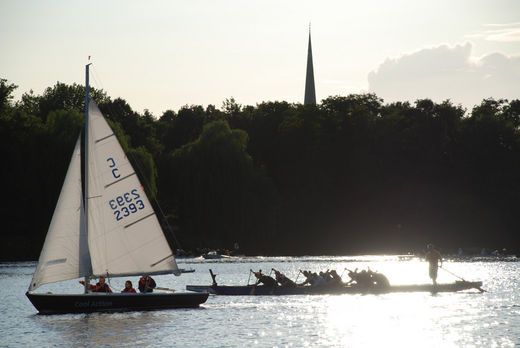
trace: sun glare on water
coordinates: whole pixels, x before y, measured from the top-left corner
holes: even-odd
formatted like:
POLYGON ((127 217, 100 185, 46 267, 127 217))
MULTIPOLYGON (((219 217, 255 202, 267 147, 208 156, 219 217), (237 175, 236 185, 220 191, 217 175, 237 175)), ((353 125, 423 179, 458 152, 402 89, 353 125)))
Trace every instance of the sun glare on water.
MULTIPOLYGON (((314 310, 318 313, 315 317, 323 320, 316 325, 322 329, 320 333, 324 346, 363 347, 431 347, 459 347, 462 342, 473 344, 478 347, 478 342, 472 342, 473 323, 479 319, 470 313, 476 294, 458 293, 441 293, 437 294, 423 293, 394 293, 378 295, 336 295, 326 296, 318 301, 313 301, 314 310), (451 328, 464 326, 464 334, 451 328)), ((346 268, 372 269, 385 274, 393 284, 408 284, 429 283, 427 263, 418 260, 414 262, 397 262, 346 264, 346 268)), ((456 280, 451 274, 439 271, 438 282, 452 282, 456 280)))

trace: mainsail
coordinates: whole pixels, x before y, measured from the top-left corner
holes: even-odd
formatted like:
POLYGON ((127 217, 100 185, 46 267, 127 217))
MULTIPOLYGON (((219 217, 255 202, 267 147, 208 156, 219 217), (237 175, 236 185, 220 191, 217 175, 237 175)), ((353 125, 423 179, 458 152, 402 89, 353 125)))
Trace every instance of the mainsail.
POLYGON ((87 276, 92 273, 85 229, 81 179, 81 135, 77 141, 65 179, 40 256, 38 265, 28 290, 34 290, 44 284, 87 276))
POLYGON ((114 133, 107 123, 97 105, 91 100, 89 104, 88 147, 89 154, 88 195, 88 241, 92 262, 93 275, 98 276, 102 275, 119 276, 127 275, 172 273, 178 269, 173 255, 153 209, 135 172, 125 154, 114 133))

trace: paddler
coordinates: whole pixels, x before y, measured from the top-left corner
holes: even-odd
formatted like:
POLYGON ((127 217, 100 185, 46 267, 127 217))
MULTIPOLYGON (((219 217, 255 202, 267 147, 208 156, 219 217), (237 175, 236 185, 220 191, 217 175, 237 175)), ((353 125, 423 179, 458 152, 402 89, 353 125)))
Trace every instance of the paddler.
POLYGON ((369 273, 371 280, 373 285, 372 286, 378 289, 386 289, 390 287, 390 285, 389 281, 385 275, 381 273, 375 272, 369 269, 368 273, 369 273))
POLYGON ((433 244, 428 244, 427 247, 427 251, 425 257, 426 261, 430 262, 429 263, 429 275, 432 280, 434 286, 435 285, 437 284, 436 279, 439 266, 439 261, 442 268, 442 258, 440 253, 435 249, 433 244))
POLYGON ((273 270, 275 274, 276 281, 283 287, 295 287, 297 286, 295 282, 290 279, 280 272, 274 269, 273 270))
POLYGON ((255 276, 257 279, 257 281, 255 285, 263 284, 265 286, 270 287, 274 287, 278 286, 278 284, 275 279, 267 275, 262 274, 260 269, 259 272, 253 272, 255 276))

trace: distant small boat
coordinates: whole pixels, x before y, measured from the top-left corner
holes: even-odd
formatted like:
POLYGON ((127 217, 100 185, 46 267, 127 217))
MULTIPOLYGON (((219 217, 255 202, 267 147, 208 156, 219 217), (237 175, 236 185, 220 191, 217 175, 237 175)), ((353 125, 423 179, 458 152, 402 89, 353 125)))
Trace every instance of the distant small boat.
POLYGON ((367 287, 340 285, 336 284, 332 285, 310 286, 284 287, 279 286, 273 287, 250 285, 245 286, 199 285, 187 285, 186 289, 190 291, 219 295, 236 296, 251 296, 255 295, 259 296, 286 295, 312 295, 335 294, 378 294, 402 292, 428 292, 432 293, 445 292, 454 292, 472 289, 480 289, 482 282, 480 281, 471 282, 467 281, 456 281, 453 283, 446 283, 434 285, 430 284, 400 285, 391 285, 386 288, 367 287))
POLYGON ((181 273, 194 273, 195 271, 195 269, 188 269, 180 268, 179 271, 181 273))
POLYGON ((230 258, 234 258, 234 256, 232 256, 224 254, 219 253, 215 251, 210 251, 201 255, 205 259, 215 259, 230 258))
POLYGON ((123 277, 145 275, 180 274, 174 256, 164 235, 154 211, 134 170, 115 135, 95 103, 88 95, 88 64, 86 70, 86 98, 84 155, 82 157, 81 134, 78 138, 53 217, 41 253, 37 267, 26 295, 37 310, 43 314, 166 309, 197 307, 208 299, 208 294, 194 293, 88 293, 89 279, 96 277, 123 277), (83 294, 58 294, 34 292, 40 285, 74 279, 85 277, 85 289, 83 294), (83 161, 85 171, 83 184, 81 169, 83 161))

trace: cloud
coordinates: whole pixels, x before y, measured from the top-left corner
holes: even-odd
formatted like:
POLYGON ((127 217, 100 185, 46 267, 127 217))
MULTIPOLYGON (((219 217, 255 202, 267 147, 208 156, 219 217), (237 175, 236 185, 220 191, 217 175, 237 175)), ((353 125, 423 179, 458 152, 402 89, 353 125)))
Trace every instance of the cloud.
POLYGON ((428 98, 438 102, 449 99, 456 104, 461 104, 469 109, 478 104, 485 98, 492 98, 520 99, 520 95, 518 85, 520 81, 520 56, 508 56, 501 53, 494 53, 481 57, 471 56, 472 46, 469 42, 452 47, 445 45, 425 49, 393 59, 388 59, 368 75, 369 91, 376 94, 387 102, 400 101, 413 101, 423 98, 428 98))
POLYGON ((481 33, 476 35, 476 37, 480 37, 488 41, 507 42, 520 42, 520 22, 515 23, 499 24, 489 24, 485 26, 489 27, 494 29, 488 29, 481 33))

